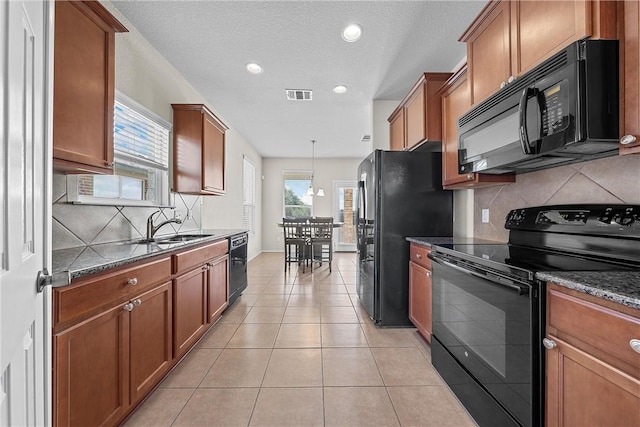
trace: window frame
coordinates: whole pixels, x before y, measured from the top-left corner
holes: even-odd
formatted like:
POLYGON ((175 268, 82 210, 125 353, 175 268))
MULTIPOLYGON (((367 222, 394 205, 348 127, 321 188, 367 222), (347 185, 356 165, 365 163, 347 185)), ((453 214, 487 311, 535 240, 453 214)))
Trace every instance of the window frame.
MULTIPOLYGON (((137 200, 118 197, 114 198, 99 197, 80 194, 78 189, 79 181, 82 175, 67 175, 67 198, 70 203, 79 204, 121 206, 156 207, 165 207, 174 208, 171 204, 170 169, 170 146, 172 138, 172 124, 144 106, 131 98, 116 90, 114 108, 114 138, 115 140, 116 124, 115 113, 116 103, 125 107, 142 116, 147 120, 151 121, 167 130, 166 148, 167 152, 167 163, 166 170, 150 161, 140 158, 117 152, 114 141, 114 176, 127 177, 126 175, 116 175, 115 166, 119 159, 121 164, 127 164, 144 169, 156 175, 156 180, 159 187, 156 191, 161 200, 137 200)), ((118 185, 121 186, 121 180, 118 185)))
POLYGON ((282 218, 286 217, 286 207, 309 207, 309 217, 312 217, 314 214, 314 195, 308 197, 311 197, 311 201, 310 205, 285 205, 285 183, 287 180, 287 174, 292 175, 298 174, 301 175, 308 175, 309 184, 311 184, 313 173, 311 170, 306 170, 282 170, 282 176, 281 189, 282 193, 281 197, 282 209, 282 218))

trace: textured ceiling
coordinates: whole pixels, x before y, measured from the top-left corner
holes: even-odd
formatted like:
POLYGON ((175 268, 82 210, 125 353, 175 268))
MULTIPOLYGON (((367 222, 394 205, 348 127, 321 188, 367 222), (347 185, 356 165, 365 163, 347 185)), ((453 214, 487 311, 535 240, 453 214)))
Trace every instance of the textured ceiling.
POLYGON ((371 101, 376 100, 401 100, 423 72, 450 71, 465 55, 465 45, 457 39, 484 5, 483 1, 229 1, 114 1, 113 3, 142 34, 211 104, 226 124, 238 131, 263 157, 311 157, 311 138, 316 140, 315 157, 366 157, 372 145, 359 142, 363 135, 372 133, 371 101), (357 43, 346 43, 340 36, 343 26, 356 21, 363 27, 363 36, 357 43), (286 101, 285 89, 312 89, 314 98, 311 102, 286 101), (247 62, 257 62, 265 68, 263 74, 253 75, 244 70, 247 62), (348 93, 340 95, 334 94, 331 89, 339 84, 348 86, 348 93))

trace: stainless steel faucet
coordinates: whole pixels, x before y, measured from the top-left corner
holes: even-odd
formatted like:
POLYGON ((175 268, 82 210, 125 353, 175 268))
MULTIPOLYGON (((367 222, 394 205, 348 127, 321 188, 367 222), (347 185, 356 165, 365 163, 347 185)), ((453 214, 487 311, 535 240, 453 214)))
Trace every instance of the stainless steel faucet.
POLYGON ((147 227, 146 240, 151 241, 156 232, 163 226, 170 223, 174 223, 181 224, 182 220, 179 218, 172 218, 165 221, 155 226, 154 227, 153 221, 153 217, 162 211, 158 210, 150 215, 147 220, 147 227))

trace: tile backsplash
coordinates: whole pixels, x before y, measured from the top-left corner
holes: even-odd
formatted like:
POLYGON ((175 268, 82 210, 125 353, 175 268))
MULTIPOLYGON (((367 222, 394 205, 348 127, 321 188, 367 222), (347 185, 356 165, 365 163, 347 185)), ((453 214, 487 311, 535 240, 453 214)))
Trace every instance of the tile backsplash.
POLYGON ((474 190, 474 237, 506 242, 508 238, 508 231, 504 229, 504 218, 511 209, 541 205, 602 203, 621 204, 640 204, 640 155, 628 155, 611 157, 518 175, 514 184, 474 190), (482 209, 490 209, 489 223, 482 223, 482 209))
MULTIPOLYGON (((68 203, 67 198, 66 175, 54 174, 52 197, 53 202, 52 235, 52 242, 53 250, 85 246, 91 244, 95 244, 144 238, 146 234, 146 222, 149 215, 160 209, 151 207, 109 206, 81 205, 68 203)), ((180 232, 196 231, 201 229, 201 196, 171 193, 170 200, 182 220, 181 224, 171 223, 164 226, 157 232, 158 236, 180 232)), ((174 209, 162 208, 162 213, 157 216, 154 223, 158 223, 174 216, 174 209)))

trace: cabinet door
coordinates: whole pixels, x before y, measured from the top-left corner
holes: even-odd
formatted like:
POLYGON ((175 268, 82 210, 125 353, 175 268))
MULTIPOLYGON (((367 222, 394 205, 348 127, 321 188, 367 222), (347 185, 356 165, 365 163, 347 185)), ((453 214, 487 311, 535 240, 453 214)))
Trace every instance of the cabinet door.
POLYGON ((217 320, 228 305, 229 297, 229 255, 224 256, 208 263, 209 268, 208 273, 208 322, 212 323, 217 320))
POLYGON ((225 135, 223 130, 219 129, 212 119, 205 114, 204 117, 202 165, 202 188, 206 193, 224 194, 225 190, 225 135))
POLYGON ((409 318, 428 342, 430 342, 432 327, 432 291, 431 272, 425 268, 413 262, 409 262, 409 318))
POLYGON ((406 147, 411 148, 427 138, 425 124, 426 105, 425 104, 425 84, 421 84, 407 102, 405 107, 406 123, 406 147))
POLYGON ((174 358, 178 357, 185 353, 202 335, 206 331, 207 321, 206 301, 207 271, 203 266, 180 276, 174 280, 173 289, 173 310, 174 316, 173 333, 174 337, 173 342, 173 354, 174 358))
POLYGON ((634 142, 620 146, 620 154, 625 154, 640 153, 640 6, 638 2, 633 1, 623 2, 624 36, 624 44, 621 48, 624 54, 624 63, 621 95, 624 97, 624 115, 623 128, 621 134, 626 136, 625 140, 629 140, 634 142))
POLYGON ((504 0, 496 3, 491 2, 461 39, 467 42, 467 52, 471 98, 472 104, 476 104, 495 92, 500 88, 502 82, 506 82, 511 74, 510 10, 510 1, 504 0))
POLYGON ((167 282, 154 289, 143 294, 132 300, 135 307, 131 312, 130 325, 130 387, 131 403, 134 404, 153 388, 170 368, 172 361, 172 312, 171 283, 167 282))
POLYGON ((113 425, 123 417, 129 406, 129 338, 129 313, 121 305, 54 336, 53 340, 54 350, 54 424, 58 426, 84 426, 113 425))
POLYGON ((591 1, 520 1, 511 3, 512 41, 512 68, 514 76, 518 76, 529 70, 573 42, 591 35, 591 1))
POLYGON ((67 172, 80 172, 111 173, 113 158, 113 127, 115 56, 115 31, 127 31, 98 2, 57 1, 55 9, 55 22, 53 120, 53 146, 54 168, 67 172))
POLYGON ((640 426, 640 380, 623 373, 594 357, 553 336, 548 337, 556 343, 556 348, 546 351, 546 426, 606 426, 640 426))
POLYGON ((390 149, 393 150, 400 151, 404 150, 406 145, 405 136, 405 114, 404 109, 400 109, 396 115, 390 119, 390 149))

